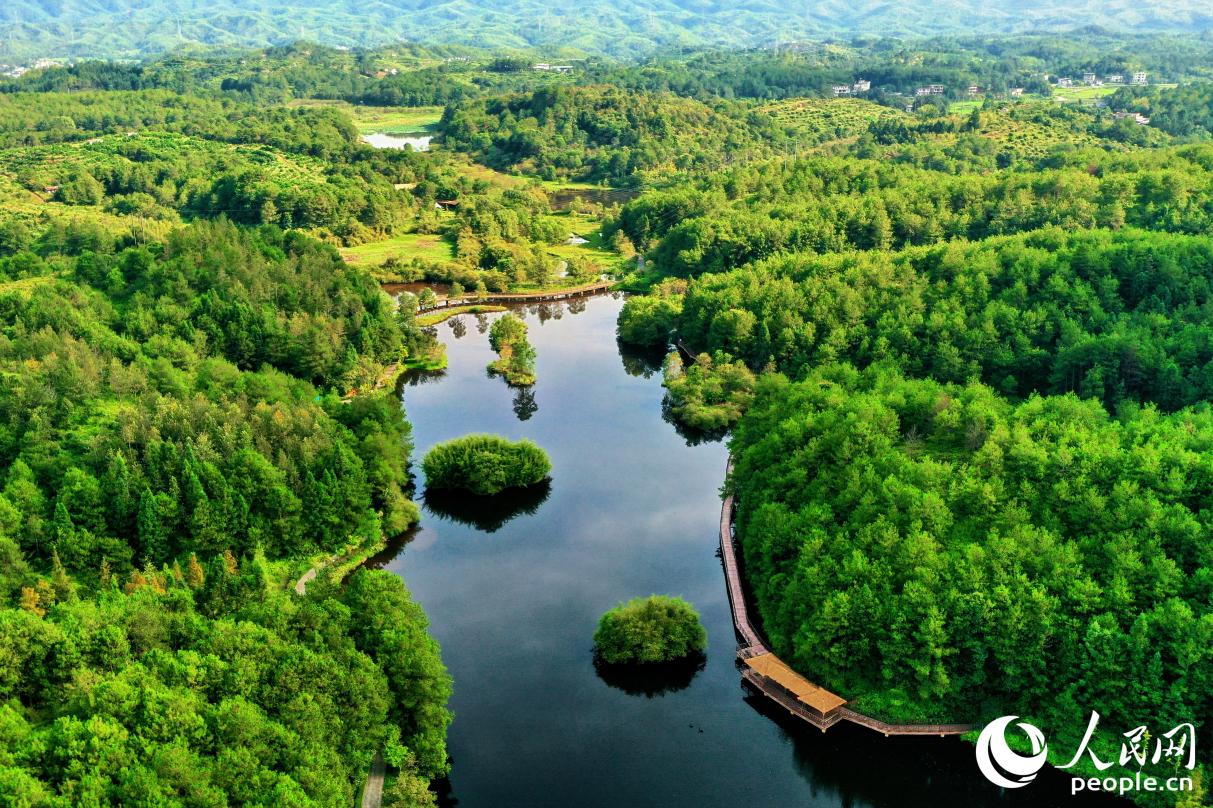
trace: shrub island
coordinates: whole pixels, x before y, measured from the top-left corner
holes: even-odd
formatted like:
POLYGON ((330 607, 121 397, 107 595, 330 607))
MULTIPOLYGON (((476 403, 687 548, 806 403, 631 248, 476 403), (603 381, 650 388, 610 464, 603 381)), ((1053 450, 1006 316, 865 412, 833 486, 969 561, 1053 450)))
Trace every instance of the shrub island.
POLYGON ((507 489, 533 485, 545 479, 551 470, 551 463, 544 450, 529 440, 514 442, 499 436, 483 434, 466 436, 435 445, 425 456, 422 464, 429 489, 458 489, 485 496, 496 494, 507 489))
POLYGON ((703 653, 707 646, 707 634, 694 607, 682 598, 660 595, 653 595, 646 598, 635 598, 608 611, 602 616, 594 636, 595 652, 601 660, 610 664, 633 663, 667 663, 703 653))

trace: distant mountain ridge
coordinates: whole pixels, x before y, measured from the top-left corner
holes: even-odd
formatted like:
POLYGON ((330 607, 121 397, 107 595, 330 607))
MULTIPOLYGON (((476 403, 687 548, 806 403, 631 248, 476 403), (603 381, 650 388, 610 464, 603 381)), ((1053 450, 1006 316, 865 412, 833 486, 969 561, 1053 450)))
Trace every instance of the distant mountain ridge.
POLYGON ((1006 34, 1034 30, 1065 30, 1090 24, 1121 31, 1213 32, 1213 7, 1205 0, 1003 0, 752 0, 743 3, 720 0, 353 0, 8 0, 0 5, 0 61, 25 61, 46 57, 135 57, 161 52, 188 42, 210 45, 263 46, 305 39, 335 46, 370 47, 401 41, 500 48, 555 50, 626 57, 678 46, 758 46, 801 39, 862 34, 908 36, 956 33, 1006 34))

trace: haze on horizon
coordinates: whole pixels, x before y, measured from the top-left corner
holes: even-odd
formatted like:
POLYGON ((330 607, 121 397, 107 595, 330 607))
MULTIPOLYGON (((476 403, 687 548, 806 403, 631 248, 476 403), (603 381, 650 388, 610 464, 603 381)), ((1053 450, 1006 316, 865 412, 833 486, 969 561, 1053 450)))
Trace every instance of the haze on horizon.
POLYGON ((1194 33, 1209 37, 1213 31, 1213 9, 1203 0, 1076 0, 1062 4, 1052 0, 841 0, 753 0, 744 3, 733 0, 374 0, 368 3, 339 0, 12 0, 0 5, 0 60, 16 61, 43 58, 138 58, 187 45, 257 47, 307 40, 335 46, 372 47, 401 42, 506 49, 541 49, 569 55, 598 54, 624 59, 679 47, 757 47, 798 40, 861 36, 917 37, 944 34, 1006 34, 1094 27, 1118 33, 1194 33))

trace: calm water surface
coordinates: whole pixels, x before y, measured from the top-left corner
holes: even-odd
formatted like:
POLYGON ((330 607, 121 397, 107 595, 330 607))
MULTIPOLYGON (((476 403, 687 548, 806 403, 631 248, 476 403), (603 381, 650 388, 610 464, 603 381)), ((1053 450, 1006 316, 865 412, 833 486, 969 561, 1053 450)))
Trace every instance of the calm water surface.
POLYGON ((376 148, 397 149, 403 149, 407 146, 415 151, 428 151, 434 135, 398 135, 387 133, 372 133, 361 136, 364 142, 376 148))
POLYGON ((554 462, 551 486, 516 499, 469 506, 462 499, 430 499, 415 538, 376 561, 402 576, 425 609, 455 683, 449 745, 454 764, 443 803, 471 808, 526 806, 846 806, 1034 806, 1090 804, 1068 798, 1068 781, 1047 773, 1026 790, 1005 796, 978 775, 971 747, 955 739, 883 738, 860 728, 840 724, 824 734, 745 694, 734 661, 735 642, 717 549, 718 494, 727 452, 721 443, 690 444, 662 419, 660 373, 645 372, 643 360, 622 356, 613 336, 621 300, 607 296, 522 310, 539 357, 533 398, 485 375, 492 357, 485 330, 492 317, 464 315, 437 327, 449 350, 450 368, 440 375, 410 379, 401 388, 419 456, 436 443, 474 431, 536 440, 554 462), (702 670, 679 671, 657 681, 598 674, 592 662, 592 636, 599 614, 624 599, 654 593, 682 595, 698 606, 709 634, 710 647, 702 670))

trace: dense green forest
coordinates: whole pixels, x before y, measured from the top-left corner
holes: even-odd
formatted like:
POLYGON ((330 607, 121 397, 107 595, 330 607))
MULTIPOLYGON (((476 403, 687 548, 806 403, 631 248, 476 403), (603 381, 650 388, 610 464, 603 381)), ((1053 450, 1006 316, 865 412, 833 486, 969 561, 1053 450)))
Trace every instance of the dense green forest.
POLYGON ((483 162, 501 170, 519 170, 549 179, 604 181, 619 185, 633 184, 643 176, 717 168, 741 154, 756 155, 779 139, 776 127, 760 118, 746 121, 737 113, 725 115, 702 103, 666 94, 652 95, 631 93, 615 88, 552 88, 514 97, 488 99, 448 109, 440 127, 447 145, 470 153, 483 162))
POLYGON ((1151 125, 1173 135, 1196 139, 1208 139, 1213 133, 1213 84, 1200 82, 1171 88, 1122 88, 1112 99, 1114 104, 1125 109, 1138 111, 1150 118, 1151 125))
POLYGON ((814 158, 756 163, 715 177, 700 188, 681 188, 647 194, 626 205, 608 229, 621 229, 633 244, 650 250, 662 273, 681 276, 724 271, 783 252, 825 253, 899 248, 1029 231, 1044 227, 1115 229, 1128 226, 1182 233, 1207 233, 1212 219, 1213 146, 1204 145, 1119 153, 1076 149, 1010 171, 958 173, 898 165, 896 161, 847 158, 814 158))
POLYGON ((241 156, 269 148, 311 159, 352 153, 348 121, 326 113, 277 110, 254 121, 204 101, 166 95, 5 96, 4 130, 13 136, 5 165, 37 171, 46 148, 92 151, 64 175, 60 204, 68 211, 112 206, 108 214, 47 216, 7 205, 0 240, 0 503, 3 738, 1 790, 15 805, 150 804, 351 804, 374 753, 388 756, 404 782, 425 783, 444 772, 450 683, 420 611, 394 575, 358 572, 342 589, 318 578, 301 599, 289 586, 313 559, 368 552, 416 522, 419 512, 409 499, 409 428, 397 403, 373 386, 383 367, 428 349, 432 340, 363 273, 348 270, 334 248, 297 231, 237 225, 225 210, 184 226, 168 215, 162 231, 110 225, 135 218, 120 202, 203 178, 217 167, 204 150, 224 147, 241 156), (92 137, 126 126, 158 126, 157 134, 78 145, 80 127, 92 137), (48 121, 36 141, 16 135, 30 119, 48 121), (368 391, 344 401, 339 395, 353 387, 368 391))
MULTIPOLYGON (((606 43, 633 6, 585 10, 584 35, 548 52, 402 44, 346 51, 304 43, 257 50, 180 50, 142 62, 76 62, 0 81, 0 623, 0 796, 16 804, 350 805, 376 752, 391 765, 400 805, 432 805, 430 782, 446 773, 449 681, 423 615, 395 574, 348 570, 420 519, 412 498, 410 429, 391 385, 404 367, 443 368, 439 302, 616 280, 631 292, 617 323, 619 341, 666 357, 664 414, 689 441, 730 436, 744 568, 771 645, 796 669, 878 716, 902 721, 982 721, 1006 712, 1027 716, 1071 749, 1088 711, 1164 725, 1197 720, 1201 766, 1208 766, 1213 627, 1207 461, 1213 436, 1213 157, 1208 36, 1109 33, 808 42, 752 51, 650 50, 655 43, 740 42, 740 19, 756 39, 775 6, 709 11, 714 23, 694 32, 674 23, 606 43), (1088 87, 1066 99, 1056 77, 1143 71, 1155 85, 1088 87), (425 134, 427 151, 371 148, 365 133, 425 134), (384 281, 418 283, 395 302, 380 289, 384 281), (628 62, 576 55, 630 50, 628 62), (294 583, 312 567, 322 572, 298 594, 294 583), (570 71, 533 69, 558 58, 570 71), (862 78, 873 86, 835 99, 862 78)), ((544 481, 552 466, 538 446, 477 435, 433 449, 423 463, 437 514, 443 486, 451 500, 544 481)), ((510 382, 535 383, 535 356, 523 322, 507 315, 484 329, 510 382)), ((643 641, 676 621, 678 651, 702 648, 699 623, 681 609, 635 629, 643 641)), ((235 44, 279 39, 273 4, 246 17, 241 36, 201 36, 235 44)), ((462 41, 503 24, 500 9, 448 39, 462 41)), ((127 32, 115 26, 93 52, 128 52, 127 32)), ((45 41, 64 41, 54 19, 41 15, 45 41)), ((521 48, 557 33, 493 40, 521 48)), ((151 21, 147 48, 171 44, 151 21)))
POLYGON ((348 799, 371 755, 389 741, 407 746, 422 777, 443 772, 446 678, 423 619, 396 577, 376 573, 343 593, 318 587, 303 602, 281 592, 281 579, 298 566, 293 560, 377 543, 415 522, 418 513, 407 497, 408 425, 390 398, 376 393, 345 403, 310 382, 331 386, 407 352, 423 339, 364 277, 344 275, 331 248, 272 228, 250 231, 222 223, 194 225, 155 245, 56 244, 50 239, 0 260, 0 374, 0 459, 5 470, 0 497, 0 541, 5 549, 3 631, 9 778, 36 805, 39 793, 67 804, 147 801, 176 795, 211 803, 279 792, 281 800, 331 804, 348 799), (398 626, 365 627, 368 614, 381 609, 412 626, 406 648, 398 626), (256 744, 272 744, 274 755, 254 755, 256 744), (407 658, 414 671, 396 671, 407 658))
MULTIPOLYGON (((779 653, 844 693, 859 693, 858 707, 914 721, 1005 714, 1029 715, 1049 726, 1056 763, 1069 759, 1058 747, 1076 747, 1089 709, 1108 716, 1147 716, 1168 727, 1210 714, 1211 632, 1207 462, 1213 430, 1207 405, 1165 417, 1152 407, 1130 408, 1114 418, 1098 402, 1069 395, 1012 403, 987 386, 907 379, 889 362, 859 373, 846 364, 817 367, 797 384, 776 375, 765 377, 731 444, 738 464, 731 480, 741 502, 738 520, 748 572, 768 636, 779 653)), ((1213 740, 1202 724, 1197 747, 1213 740)))
MULTIPOLYGON (((654 332, 663 343, 673 329, 691 346, 740 359, 757 372, 769 364, 797 377, 820 365, 845 360, 862 366, 890 360, 909 374, 958 383, 978 377, 1008 396, 1023 397, 1033 392, 1072 392, 1104 402, 1112 412, 1125 402, 1153 402, 1170 411, 1213 397, 1213 338, 1207 316, 1213 282, 1213 240, 1206 236, 1182 236, 1133 230, 1064 232, 1050 227, 1026 235, 887 253, 860 252, 829 256, 801 255, 771 259, 691 281, 682 297, 632 298, 625 306, 625 316, 663 324, 654 332)), ((642 335, 628 330, 620 333, 637 342, 642 335)))

